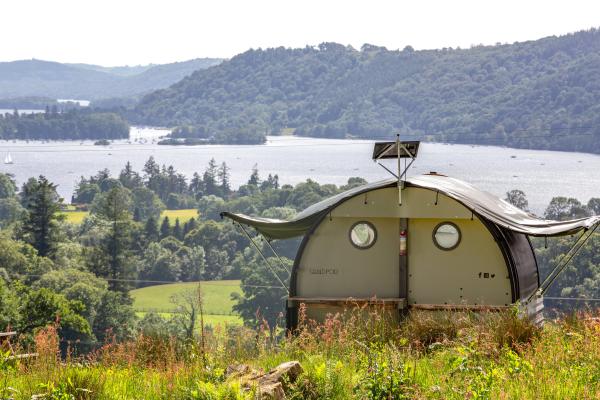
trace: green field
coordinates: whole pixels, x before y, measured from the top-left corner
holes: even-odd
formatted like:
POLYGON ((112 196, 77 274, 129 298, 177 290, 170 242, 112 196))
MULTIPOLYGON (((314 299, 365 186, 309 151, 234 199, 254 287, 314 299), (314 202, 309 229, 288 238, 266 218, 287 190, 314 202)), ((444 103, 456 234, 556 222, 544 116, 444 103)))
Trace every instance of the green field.
POLYGON ((89 213, 88 211, 66 211, 62 213, 66 216, 66 221, 73 224, 80 224, 82 223, 84 219, 89 213))
MULTIPOLYGON (((231 298, 231 293, 241 293, 240 284, 240 280, 224 280, 220 281, 204 281, 200 283, 203 300, 203 308, 205 315, 205 325, 214 325, 222 323, 228 323, 241 324, 241 319, 232 310, 234 302, 231 298)), ((133 306, 140 317, 147 312, 156 312, 167 317, 174 311, 176 306, 170 300, 173 295, 189 291, 195 291, 198 286, 198 282, 190 282, 188 283, 179 283, 163 285, 156 285, 134 290, 130 292, 134 302, 133 306)))
POLYGON ((171 225, 175 225, 175 221, 178 217, 181 225, 192 218, 196 218, 198 215, 198 209, 180 209, 178 210, 166 210, 161 213, 161 220, 168 215, 171 225))
MULTIPOLYGON (((168 215, 171 225, 174 225, 176 219, 179 218, 180 224, 182 224, 193 218, 198 217, 198 211, 195 209, 182 209, 178 210, 166 210, 161 213, 161 219, 168 215)), ((83 220, 90 213, 87 211, 77 211, 69 210, 62 213, 66 216, 66 221, 75 224, 81 224, 83 220)))

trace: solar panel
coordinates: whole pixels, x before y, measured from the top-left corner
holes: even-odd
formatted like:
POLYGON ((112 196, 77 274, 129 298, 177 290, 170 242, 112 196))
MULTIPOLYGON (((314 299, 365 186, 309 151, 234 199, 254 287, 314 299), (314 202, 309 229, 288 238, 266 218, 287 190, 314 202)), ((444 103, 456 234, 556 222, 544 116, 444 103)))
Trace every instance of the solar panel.
MULTIPOLYGON (((376 142, 374 146, 372 160, 383 159, 398 158, 397 142, 394 141, 390 142, 376 142)), ((400 158, 416 158, 418 152, 420 141, 401 141, 400 154, 399 153, 400 158)))

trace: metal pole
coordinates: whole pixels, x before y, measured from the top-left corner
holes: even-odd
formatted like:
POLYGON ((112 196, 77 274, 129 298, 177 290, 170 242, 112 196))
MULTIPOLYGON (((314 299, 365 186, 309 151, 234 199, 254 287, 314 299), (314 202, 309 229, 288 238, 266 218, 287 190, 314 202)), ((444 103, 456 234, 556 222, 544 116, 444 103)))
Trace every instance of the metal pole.
POLYGON ((402 197, 401 193, 402 189, 401 176, 401 154, 400 150, 401 146, 400 141, 400 136, 398 133, 396 136, 397 153, 398 181, 397 185, 398 187, 398 200, 400 207, 402 204, 402 197))
POLYGON ((267 265, 272 274, 273 274, 282 286, 286 291, 289 297, 289 290, 282 280, 280 278, 271 265, 258 246, 253 240, 242 225, 238 223, 239 227, 240 227, 244 234, 253 245, 259 253, 267 265))
POLYGON ((265 241, 274 255, 276 256, 281 266, 290 274, 291 274, 291 272, 285 263, 283 263, 283 261, 278 254, 274 249, 270 243, 270 241, 263 235, 262 235, 265 241))
POLYGON ((585 244, 593 235, 597 229, 600 224, 598 222, 590 232, 585 239, 586 231, 582 234, 571 248, 561 259, 558 265, 551 272, 541 285, 537 291, 530 295, 526 302, 528 302, 536 295, 543 295, 552 284, 564 270, 573 258, 585 244))

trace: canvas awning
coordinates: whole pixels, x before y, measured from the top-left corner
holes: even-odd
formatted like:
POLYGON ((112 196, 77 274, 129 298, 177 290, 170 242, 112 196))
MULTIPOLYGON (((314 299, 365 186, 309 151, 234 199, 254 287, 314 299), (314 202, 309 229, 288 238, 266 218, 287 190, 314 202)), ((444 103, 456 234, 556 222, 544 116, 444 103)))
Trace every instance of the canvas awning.
MULTIPOLYGON (((441 193, 460 202, 475 214, 511 231, 533 236, 556 236, 573 234, 583 230, 589 229, 600 223, 600 216, 564 221, 545 220, 534 215, 523 211, 503 200, 487 192, 482 191, 463 181, 441 175, 421 175, 406 180, 406 186, 420 187, 441 193)), ((324 200, 309 207, 289 221, 256 217, 226 212, 221 213, 222 216, 252 227, 269 239, 285 239, 303 235, 334 208, 345 201, 363 193, 378 189, 397 186, 397 180, 392 178, 357 187, 324 200)))

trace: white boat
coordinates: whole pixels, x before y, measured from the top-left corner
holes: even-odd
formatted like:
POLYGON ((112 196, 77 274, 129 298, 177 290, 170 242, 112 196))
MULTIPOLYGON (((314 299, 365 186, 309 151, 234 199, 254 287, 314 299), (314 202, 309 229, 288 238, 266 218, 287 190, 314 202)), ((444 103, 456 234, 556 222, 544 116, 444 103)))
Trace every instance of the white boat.
POLYGON ((14 163, 10 153, 10 151, 6 156, 4 160, 4 163, 7 164, 12 164, 14 163))

